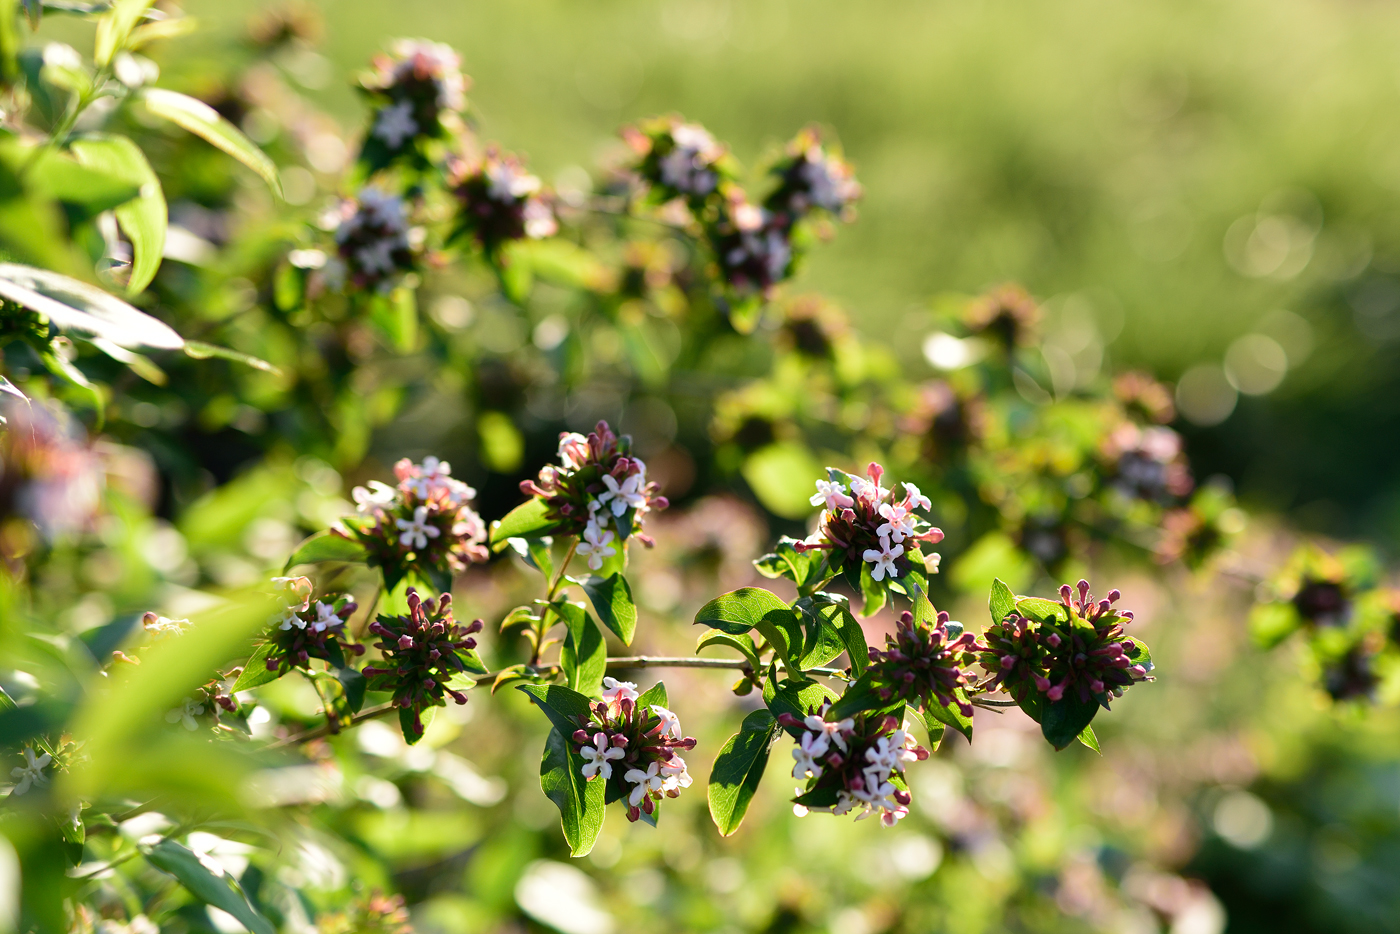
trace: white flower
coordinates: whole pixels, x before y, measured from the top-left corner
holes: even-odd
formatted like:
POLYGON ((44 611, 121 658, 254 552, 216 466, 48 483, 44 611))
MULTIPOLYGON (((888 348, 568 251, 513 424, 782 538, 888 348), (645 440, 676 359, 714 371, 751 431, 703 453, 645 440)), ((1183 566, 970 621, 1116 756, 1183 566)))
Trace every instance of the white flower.
POLYGON ((157 640, 180 635, 191 625, 189 619, 172 619, 162 616, 156 616, 153 620, 149 616, 143 619, 143 626, 146 632, 153 634, 157 640))
POLYGON ((907 500, 912 508, 916 507, 926 510, 931 509, 931 500, 926 495, 922 494, 918 487, 912 484, 906 482, 902 484, 905 490, 907 500))
POLYGON ((532 239, 541 239, 551 236, 558 231, 558 223, 555 218, 553 212, 547 204, 538 199, 531 198, 525 203, 522 213, 523 226, 526 236, 532 239))
POLYGON ((939 572, 941 561, 941 555, 937 553, 925 554, 925 568, 927 573, 931 574, 939 572))
POLYGON ((204 714, 204 705, 195 702, 191 697, 187 696, 182 699, 181 706, 168 711, 165 717, 166 722, 171 724, 182 723, 185 729, 189 731, 194 731, 198 729, 198 725, 194 717, 204 714))
POLYGON ((564 466, 570 469, 577 469, 583 466, 588 460, 590 456, 590 447, 587 437, 578 433, 561 433, 558 449, 558 458, 564 466))
POLYGON ((417 549, 427 548, 428 539, 440 537, 440 529, 426 523, 427 506, 418 506, 415 510, 413 520, 396 519, 396 525, 402 532, 399 539, 400 544, 417 549))
POLYGON ((415 467, 416 473, 408 483, 409 488, 420 499, 428 501, 444 491, 454 502, 460 497, 463 502, 475 497, 475 490, 465 484, 451 478, 451 464, 432 456, 425 458, 421 466, 415 467))
POLYGON ((304 611, 310 607, 313 586, 309 578, 303 577, 273 577, 271 581, 279 590, 286 591, 281 597, 284 607, 298 611, 304 611))
POLYGON ((824 504, 826 509, 833 509, 852 506, 854 502, 852 498, 846 494, 844 487, 838 482, 819 480, 815 482, 817 491, 810 499, 810 503, 815 506, 824 504))
POLYGON ((367 515, 375 513, 393 504, 398 494, 397 489, 377 480, 371 480, 368 487, 358 486, 352 490, 352 497, 356 504, 357 512, 362 515, 367 515))
POLYGON ((16 795, 21 795, 27 792, 32 784, 44 785, 48 780, 42 770, 52 761, 52 757, 46 752, 36 758, 33 748, 27 746, 22 750, 26 762, 24 766, 12 768, 11 775, 18 780, 11 794, 16 795))
POLYGON ((601 479, 607 489, 597 497, 597 501, 604 504, 611 503, 611 509, 614 515, 620 517, 631 507, 639 511, 645 511, 648 499, 643 491, 646 484, 644 465, 637 461, 640 468, 638 472, 625 478, 621 484, 610 474, 604 474, 601 479))
POLYGON ((410 101, 405 100, 383 108, 379 113, 372 131, 372 135, 384 140, 391 149, 398 149, 404 141, 416 135, 420 129, 413 117, 413 107, 410 101))
POLYGON ((624 774, 624 780, 636 784, 629 797, 629 804, 634 807, 638 807, 650 794, 662 791, 667 779, 660 774, 660 762, 653 760, 645 772, 635 768, 624 774))
POLYGON ((56 42, 50 42, 44 48, 42 54, 42 61, 45 66, 71 70, 82 70, 83 62, 79 53, 72 47, 64 43, 56 42))
POLYGON ((588 557, 588 565, 591 570, 600 570, 603 565, 603 559, 616 553, 616 549, 611 544, 615 536, 613 531, 601 529, 594 521, 590 521, 584 529, 583 541, 578 544, 576 549, 577 553, 588 557))
POLYGON ((507 203, 530 195, 540 190, 542 184, 539 178, 524 172, 516 166, 504 161, 493 161, 487 164, 485 171, 488 181, 488 197, 499 202, 507 203))
POLYGON ((677 797, 682 789, 690 787, 693 781, 688 772, 686 764, 681 757, 673 755, 672 759, 661 766, 660 771, 663 781, 661 791, 669 797, 677 797))
POLYGON ((883 537, 888 536, 894 543, 900 543, 907 537, 912 537, 915 533, 914 523, 916 517, 902 504, 882 503, 879 508, 879 513, 887 521, 877 528, 877 535, 883 537))
POLYGON ((322 632, 330 627, 339 625, 342 621, 337 614, 333 605, 317 601, 315 607, 318 617, 311 623, 311 627, 318 632, 322 632))
POLYGON ((307 624, 305 620, 299 615, 301 611, 294 608, 288 608, 283 611, 282 615, 278 618, 274 618, 274 622, 280 622, 279 628, 285 631, 294 628, 305 629, 307 624))
POLYGON ((623 758, 626 752, 623 748, 609 745, 609 739, 606 734, 600 732, 593 735, 595 746, 584 746, 580 751, 581 757, 587 760, 581 770, 586 780, 590 779, 599 774, 605 780, 612 777, 612 761, 623 758))
POLYGON ((603 679, 603 689, 601 693, 602 699, 611 706, 625 699, 635 702, 639 695, 636 689, 637 685, 631 682, 623 682, 609 676, 603 679))
POLYGON ((791 751, 795 762, 791 777, 800 779, 810 777, 819 778, 823 770, 816 760, 826 754, 829 748, 828 736, 824 733, 806 733, 801 738, 798 746, 791 751))
POLYGON ((882 581, 886 575, 892 578, 898 578, 898 570, 894 565, 894 560, 904 554, 904 546, 897 544, 892 546, 888 538, 880 536, 880 550, 870 549, 864 550, 863 559, 874 564, 870 576, 876 581, 882 581))
POLYGON ((661 721, 660 735, 679 740, 683 738, 682 730, 677 716, 667 708, 657 705, 651 705, 650 709, 661 721))
POLYGON ((879 487, 875 484, 862 478, 854 477, 851 482, 851 492, 854 497, 859 498, 870 497, 877 501, 882 500, 888 495, 889 490, 883 487, 879 487))
POLYGON ((808 715, 803 721, 808 730, 822 734, 824 738, 835 743, 842 752, 849 751, 844 734, 854 729, 854 719, 850 718, 835 722, 829 722, 816 715, 808 715))

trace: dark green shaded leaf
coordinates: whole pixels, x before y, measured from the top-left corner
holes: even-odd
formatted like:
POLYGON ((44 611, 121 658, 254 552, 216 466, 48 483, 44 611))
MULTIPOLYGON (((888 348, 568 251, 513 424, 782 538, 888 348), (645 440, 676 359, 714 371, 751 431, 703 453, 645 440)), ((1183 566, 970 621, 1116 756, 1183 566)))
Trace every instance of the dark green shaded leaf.
POLYGON ((601 690, 601 682, 606 670, 607 656, 605 643, 601 631, 582 605, 560 600, 549 608, 559 616, 566 626, 567 634, 560 652, 560 666, 566 674, 568 685, 571 689, 588 696, 597 696, 601 690))
MULTIPOLYGON (((946 706, 932 705, 924 709, 925 714, 936 720, 956 729, 970 740, 972 736, 973 726, 973 718, 963 714, 955 702, 946 706)), ((964 688, 955 688, 954 693, 957 699, 966 702, 967 698, 964 688)))
POLYGON ((214 875, 200 860, 194 852, 172 840, 165 839, 144 851, 147 860, 157 868, 173 876, 192 894, 201 901, 230 914, 254 934, 276 934, 274 926, 250 904, 242 892, 235 890, 226 879, 214 875))
POLYGON ((521 685, 517 688, 531 697, 534 702, 538 704, 554 726, 566 735, 571 736, 581 725, 580 718, 588 718, 590 714, 590 698, 562 685, 521 685))
POLYGON ((420 711, 418 717, 418 724, 415 724, 413 708, 400 708, 398 715, 402 733, 406 743, 412 746, 422 739, 431 723, 438 708, 434 706, 427 706, 420 711))
POLYGON ((551 730, 547 739, 541 766, 541 787, 545 794, 560 810, 562 831, 574 857, 586 856, 593 848, 603 823, 605 804, 605 781, 600 778, 590 782, 582 776, 583 761, 572 748, 572 744, 557 726, 551 730))
POLYGON ((1101 707, 1092 697, 1087 701, 1081 700, 1076 691, 1070 691, 1058 701, 1043 703, 1041 721, 1043 736, 1058 750, 1064 748, 1071 744, 1090 723, 1101 707))
POLYGON ((738 829, 763 776, 768 761, 770 748, 779 731, 778 723, 768 711, 760 710, 746 715, 739 732, 730 737, 715 759, 709 781, 707 795, 710 813, 722 836, 731 835, 738 829))
POLYGON ((743 588, 714 598, 697 613, 695 622, 735 635, 744 634, 756 629, 778 653, 789 670, 794 670, 793 649, 800 649, 802 642, 801 627, 793 610, 775 594, 760 588, 743 588))
POLYGON ((357 670, 346 667, 341 667, 336 670, 336 677, 343 689, 346 704, 351 714, 358 713, 363 707, 367 684, 367 679, 357 670))
POLYGON ((884 607, 888 596, 886 587, 874 580, 871 570, 872 566, 869 562, 861 561, 859 569, 859 588, 864 600, 862 615, 866 617, 873 616, 884 607))
POLYGON ((630 645, 634 635, 637 619, 637 612, 630 587, 621 572, 605 578, 595 576, 586 578, 580 582, 592 603, 599 620, 605 625, 626 645, 630 645))

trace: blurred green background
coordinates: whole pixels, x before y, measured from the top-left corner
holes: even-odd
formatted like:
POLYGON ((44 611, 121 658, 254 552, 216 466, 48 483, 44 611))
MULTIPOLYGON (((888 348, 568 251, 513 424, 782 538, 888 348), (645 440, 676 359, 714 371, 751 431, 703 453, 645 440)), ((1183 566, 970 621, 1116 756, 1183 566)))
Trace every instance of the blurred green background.
MULTIPOLYGON (((1393 5, 1312 0, 1112 3, 1101 0, 877 3, 686 0, 576 4, 527 0, 509 3, 324 1, 326 67, 313 96, 353 127, 360 112, 344 77, 395 36, 425 36, 461 49, 481 134, 527 154, 546 180, 567 182, 616 151, 618 126, 651 113, 678 112, 707 124, 750 165, 811 120, 834 129, 867 189, 860 219, 810 262, 798 285, 824 290, 846 305, 861 328, 913 358, 919 346, 898 336, 909 314, 942 290, 974 291, 1004 280, 1020 280, 1039 297, 1081 300, 1096 314, 1115 363, 1144 365, 1170 379, 1198 364, 1218 366, 1236 340, 1259 330, 1288 352, 1288 375, 1270 395, 1242 398, 1227 421, 1191 439, 1200 474, 1227 473, 1256 508, 1289 509, 1311 530, 1392 540, 1400 527, 1400 392, 1395 365, 1400 326, 1400 63, 1400 12, 1393 5)), ((188 7, 207 27, 177 53, 193 68, 245 23, 256 4, 195 1, 188 7)), ((1213 370, 1203 392, 1221 384, 1213 370)))

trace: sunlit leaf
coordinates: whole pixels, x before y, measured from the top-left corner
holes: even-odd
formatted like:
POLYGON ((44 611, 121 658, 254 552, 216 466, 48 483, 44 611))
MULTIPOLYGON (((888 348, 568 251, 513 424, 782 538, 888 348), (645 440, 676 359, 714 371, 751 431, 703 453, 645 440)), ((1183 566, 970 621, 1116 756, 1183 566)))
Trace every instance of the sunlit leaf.
POLYGON ((710 813, 722 836, 731 835, 738 829, 761 780, 768 761, 770 748, 779 731, 778 723, 767 710, 758 710, 746 715, 739 732, 730 737, 715 759, 708 785, 707 794, 710 813))
POLYGON ((162 349, 181 349, 184 345, 183 339, 169 326, 94 286, 55 272, 13 263, 0 263, 0 296, 44 315, 58 328, 73 330, 104 338, 121 347, 148 347, 162 349))
POLYGON ((150 112, 170 121, 205 140, 241 162, 259 174, 278 197, 282 196, 279 173, 274 163, 238 129, 207 104, 194 98, 167 89, 149 88, 140 93, 141 98, 150 112))
POLYGON ((139 293, 152 281, 159 267, 163 255, 168 221, 167 206, 159 180, 139 147, 128 138, 117 136, 91 136, 74 141, 71 148, 83 164, 104 170, 137 186, 138 196, 116 207, 114 212, 117 220, 132 245, 133 261, 127 289, 129 294, 139 293))

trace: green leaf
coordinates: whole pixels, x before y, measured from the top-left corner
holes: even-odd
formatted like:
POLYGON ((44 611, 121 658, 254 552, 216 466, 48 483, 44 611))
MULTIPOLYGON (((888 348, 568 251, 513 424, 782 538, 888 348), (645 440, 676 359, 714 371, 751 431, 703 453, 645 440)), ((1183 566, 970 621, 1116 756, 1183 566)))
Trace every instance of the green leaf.
POLYGON ((14 263, 0 263, 0 296, 44 315, 59 329, 69 329, 104 338, 121 347, 149 347, 161 349, 181 349, 184 345, 183 339, 169 326, 94 286, 51 271, 14 263))
POLYGON ((776 718, 785 712, 801 719, 820 708, 823 701, 837 701, 837 696, 823 685, 814 681, 786 679, 778 682, 770 676, 765 682, 763 694, 765 703, 776 718))
POLYGON ((57 150, 26 146, 10 140, 0 141, 0 159, 23 172, 34 195, 60 201, 79 208, 88 219, 127 202, 140 195, 140 182, 130 177, 129 173, 115 170, 109 166, 90 163, 75 150, 75 158, 57 150))
POLYGON ((238 129, 226 120, 207 104, 194 98, 165 89, 148 88, 139 95, 150 112, 169 121, 198 136, 233 157, 259 174, 279 199, 283 196, 278 171, 274 163, 238 129))
POLYGON ((137 186, 138 196, 117 207, 114 212, 119 225, 133 245, 133 261, 127 289, 128 294, 138 294, 153 280, 162 260, 168 221, 167 206, 159 180, 139 147, 132 140, 119 136, 89 136, 72 143, 73 152, 83 164, 104 170, 137 186))
MULTIPOLYGON (((973 729, 973 718, 963 714, 956 703, 951 703, 946 706, 933 705, 925 708, 925 714, 936 720, 956 729, 971 741, 973 729)), ((967 697, 964 689, 960 687, 953 690, 956 699, 967 702, 967 697)))
POLYGON ((731 835, 738 829, 763 776, 772 744, 779 732, 778 723, 767 710, 758 710, 746 715, 739 732, 730 737, 715 759, 709 781, 707 795, 711 817, 722 836, 731 835))
POLYGON ((756 646, 751 636, 744 634, 735 635, 719 630, 711 629, 702 634, 697 641, 696 652, 713 645, 721 645, 735 649, 741 653, 755 672, 762 671, 762 666, 758 657, 756 646))
POLYGON ((326 531, 314 535, 303 541, 296 549, 286 563, 284 571, 299 565, 325 562, 366 563, 370 557, 363 544, 332 532, 326 531))
POLYGON ((742 588, 718 597, 706 604, 696 615, 695 622, 735 635, 757 630, 777 652, 790 671, 796 671, 791 654, 794 648, 801 649, 802 633, 796 614, 787 604, 774 594, 761 588, 742 588))
POLYGON ((590 698, 562 685, 531 685, 517 685, 517 689, 527 694, 542 709, 553 725, 565 735, 570 736, 582 725, 580 719, 590 717, 590 698))
POLYGON ((863 561, 860 566, 859 579, 861 593, 864 599, 862 615, 868 618, 879 612, 885 605, 887 597, 887 589, 881 583, 874 580, 871 569, 872 565, 868 562, 863 561))
POLYGON ((552 539, 546 537, 539 539, 512 538, 507 540, 507 544, 527 565, 541 573, 548 580, 553 579, 554 569, 551 551, 552 539))
POLYGON ((1292 603, 1276 602, 1256 604, 1251 610, 1248 622, 1248 627, 1251 638, 1260 648, 1270 649, 1278 645, 1301 627, 1302 619, 1292 603))
POLYGON ((108 66, 117 52, 122 49, 130 33, 151 5, 153 0, 113 0, 109 11, 99 19, 94 46, 94 61, 100 67, 108 66))
POLYGON ((666 688, 663 682, 658 681, 655 685, 640 694, 636 701, 638 708, 644 708, 653 705, 669 708, 669 702, 666 688))
POLYGON ((412 708, 399 708, 398 717, 404 739, 409 746, 414 745, 422 739, 435 716, 437 710, 437 706, 425 706, 418 714, 419 725, 415 724, 414 712, 412 708))
POLYGON ((1044 703, 1042 708, 1041 723, 1043 736, 1058 750, 1063 749, 1072 743, 1090 723, 1101 707, 1092 697, 1087 701, 1080 700, 1077 691, 1070 691, 1058 701, 1044 703))
POLYGON ((605 625, 626 645, 630 646, 634 635, 637 619, 637 613, 630 586, 620 572, 605 578, 591 576, 579 581, 592 603, 599 620, 605 625))
POLYGON ((930 753, 937 751, 946 733, 946 725, 942 723, 925 711, 917 710, 916 715, 928 733, 930 753))
POLYGON ((606 671, 607 659, 606 646, 600 630, 581 604, 559 600, 548 608, 565 622, 567 634, 560 653, 560 665, 566 675, 569 688, 587 696, 596 696, 600 693, 602 679, 606 671))
POLYGON ((847 645, 842 631, 836 623, 841 620, 843 608, 832 604, 817 605, 811 598, 801 598, 794 605, 804 631, 804 638, 801 645, 800 667, 804 669, 823 666, 845 652, 847 645))
POLYGON ((1102 754, 1098 741, 1091 725, 1086 725, 1085 727, 1076 738, 1079 742, 1101 756, 1102 754))
POLYGON ((863 712, 896 706, 900 702, 893 699, 889 701, 882 700, 875 690, 870 673, 866 673, 847 686, 841 696, 833 705, 830 715, 831 719, 838 720, 863 712))
POLYGON ((277 934, 274 926, 251 905, 243 893, 234 889, 228 879, 218 877, 206 867, 194 852, 170 839, 165 839, 148 848, 143 848, 146 859, 155 867, 173 876, 193 895, 205 904, 215 907, 230 914, 254 934, 277 934))
POLYGON ((792 581, 798 587, 800 592, 810 592, 830 577, 830 571, 825 562, 826 550, 813 550, 799 553, 794 546, 799 543, 797 539, 785 536, 780 539, 775 551, 754 561, 755 568, 764 576, 772 579, 785 578, 792 581))
POLYGON ((489 540, 492 550, 498 552, 505 547, 508 540, 512 538, 538 538, 547 534, 559 525, 558 521, 548 516, 549 505, 537 496, 532 498, 514 509, 492 527, 489 540))
POLYGON ((1068 622, 1068 612, 1063 604, 1036 597, 1020 597, 1015 600, 1016 611, 1022 616, 1035 621, 1062 624, 1068 622))
POLYGON ((185 354, 193 359, 221 358, 240 363, 255 369, 275 375, 281 375, 282 371, 279 367, 257 357, 242 352, 219 346, 197 341, 186 341, 184 347, 185 354))
POLYGON ((1015 596, 1007 585, 999 579, 995 579, 992 585, 989 597, 989 610, 994 624, 999 623, 1016 610, 1015 596))
POLYGON ((586 856, 591 851, 601 830, 604 818, 606 781, 600 778, 588 782, 582 775, 583 760, 572 748, 572 744, 558 727, 551 729, 547 739, 541 766, 541 789, 560 811, 562 831, 574 857, 586 856))
POLYGON ((854 674, 859 677, 869 665, 869 647, 862 627, 850 610, 848 601, 841 595, 817 593, 814 597, 818 604, 825 598, 838 612, 831 613, 827 618, 836 628, 845 646, 854 674))
POLYGON ((248 661, 231 689, 235 693, 277 680, 281 675, 280 671, 267 669, 266 661, 275 649, 275 645, 269 641, 258 646, 248 661))

